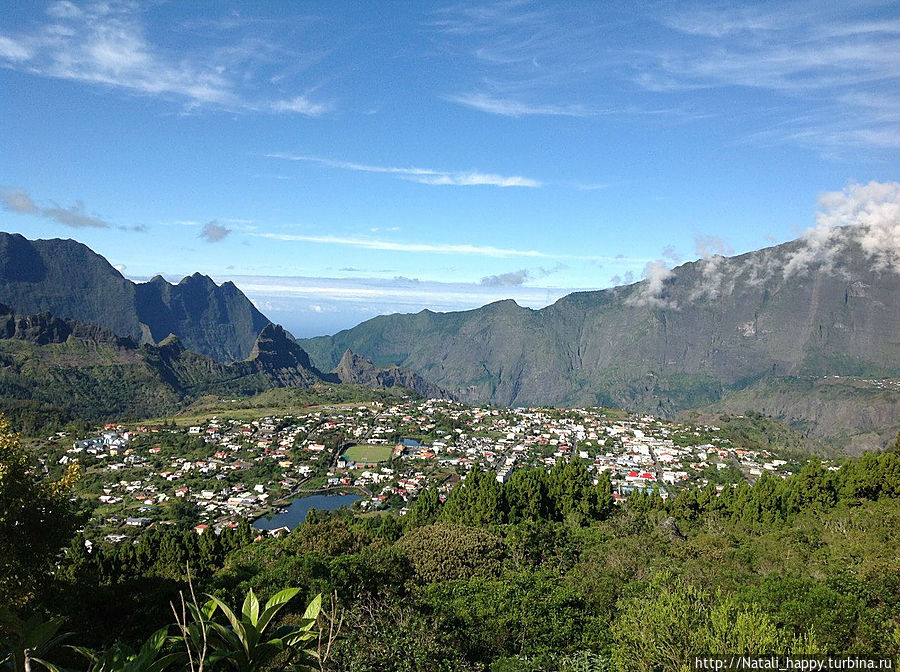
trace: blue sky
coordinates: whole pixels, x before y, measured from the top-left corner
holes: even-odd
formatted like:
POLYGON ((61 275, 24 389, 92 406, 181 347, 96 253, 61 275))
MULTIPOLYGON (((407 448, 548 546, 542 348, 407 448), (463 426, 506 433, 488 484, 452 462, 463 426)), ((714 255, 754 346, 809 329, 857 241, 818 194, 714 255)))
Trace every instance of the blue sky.
POLYGON ((597 289, 638 279, 659 260, 668 266, 714 253, 739 253, 794 238, 814 224, 821 197, 854 184, 897 180, 900 145, 900 9, 895 2, 643 3, 140 2, 5 2, 0 18, 0 229, 35 238, 68 237, 84 242, 135 280, 161 273, 172 281, 195 271, 235 281, 269 317, 302 336, 333 332, 379 313, 462 309, 506 297, 540 308, 573 289, 597 289))

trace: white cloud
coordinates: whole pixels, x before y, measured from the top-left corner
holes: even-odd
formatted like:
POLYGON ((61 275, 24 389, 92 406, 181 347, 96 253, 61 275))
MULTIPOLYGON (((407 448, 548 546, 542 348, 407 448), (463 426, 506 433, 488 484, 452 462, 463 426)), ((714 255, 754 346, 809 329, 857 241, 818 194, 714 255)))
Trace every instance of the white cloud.
POLYGON ((274 112, 282 113, 286 112, 297 113, 307 116, 312 117, 320 116, 332 110, 334 105, 327 103, 317 103, 310 101, 306 96, 297 96, 288 100, 275 101, 270 105, 270 109, 274 112))
POLYGON ((715 299, 733 292, 735 280, 733 273, 729 272, 726 258, 718 254, 713 254, 704 257, 697 262, 697 266, 700 271, 700 279, 692 289, 688 297, 688 301, 694 301, 702 298, 715 299))
POLYGON ((529 104, 513 99, 495 97, 482 93, 473 92, 464 94, 448 95, 443 98, 448 101, 456 103, 492 114, 514 117, 538 115, 545 116, 557 116, 588 117, 594 114, 582 105, 529 104))
POLYGON ((424 184, 442 186, 446 185, 459 186, 478 186, 483 185, 503 187, 527 187, 531 188, 540 187, 541 183, 535 180, 519 176, 505 176, 473 172, 466 172, 462 173, 455 173, 433 176, 411 176, 410 180, 424 184))
POLYGON ((549 258, 553 256, 534 250, 524 250, 465 244, 447 244, 409 243, 370 239, 348 238, 333 236, 314 236, 294 234, 252 233, 248 235, 276 240, 305 242, 323 244, 342 245, 376 250, 427 253, 472 255, 503 258, 504 257, 528 257, 549 258))
POLYGON ((679 36, 679 40, 634 55, 639 69, 633 80, 647 90, 660 92, 685 91, 706 88, 743 87, 771 92, 779 97, 779 105, 770 107, 770 113, 782 115, 778 123, 769 122, 765 130, 749 135, 750 139, 789 142, 811 146, 826 154, 844 147, 897 148, 900 144, 900 108, 893 93, 900 85, 900 61, 896 56, 900 41, 900 20, 872 20, 862 5, 850 3, 828 5, 790 3, 712 8, 677 4, 663 22, 679 36), (775 112, 793 107, 795 112, 775 112))
POLYGON ((0 58, 13 62, 21 62, 29 60, 32 56, 32 51, 24 45, 10 38, 0 36, 0 58))
POLYGON ((47 14, 61 19, 80 17, 83 11, 74 4, 66 0, 63 1, 52 3, 47 10, 47 14))
POLYGON ((785 266, 785 275, 806 270, 811 264, 820 264, 828 268, 832 265, 835 257, 847 242, 847 237, 842 235, 842 228, 849 227, 853 238, 872 261, 875 268, 900 271, 900 183, 894 182, 881 183, 873 181, 865 185, 851 183, 843 191, 827 192, 820 197, 816 226, 807 230, 802 237, 804 244, 785 266))
POLYGON ((667 260, 673 263, 678 263, 682 260, 682 256, 675 247, 676 246, 670 244, 670 245, 665 246, 661 254, 662 258, 667 260))
POLYGON ((354 171, 395 175, 403 179, 429 185, 444 186, 479 186, 483 185, 503 187, 519 187, 536 188, 542 186, 540 181, 520 176, 508 176, 472 171, 446 171, 414 167, 405 168, 381 166, 334 160, 315 156, 272 153, 266 157, 287 160, 309 162, 335 168, 354 171))
POLYGON ((493 287, 514 286, 521 286, 529 277, 529 273, 527 269, 521 269, 521 270, 483 277, 479 284, 483 286, 493 287))
POLYGON ((666 282, 672 275, 672 270, 667 268, 664 261, 659 260, 647 263, 643 273, 644 280, 637 287, 637 291, 630 294, 626 300, 627 304, 635 306, 647 306, 653 308, 664 308, 677 309, 677 303, 669 299, 666 294, 666 282))
POLYGON ((695 248, 695 253, 701 257, 709 257, 714 255, 727 256, 733 254, 733 249, 722 237, 705 234, 698 234, 694 236, 695 248))
POLYGON ((733 254, 733 248, 722 238, 714 235, 698 234, 694 239, 696 254, 701 257, 696 264, 700 272, 700 277, 688 295, 688 300, 692 302, 701 299, 715 299, 733 292, 735 281, 734 273, 729 270, 728 263, 726 256, 733 254))
MULTIPOLYGON (((454 254, 469 256, 482 256, 498 258, 523 257, 550 259, 566 259, 590 261, 609 261, 617 263, 625 263, 629 262, 644 263, 648 259, 622 256, 556 254, 534 250, 527 250, 512 248, 500 248, 488 245, 423 243, 415 243, 363 238, 358 238, 263 232, 247 232, 246 235, 273 240, 304 242, 317 244, 340 245, 374 250, 417 253, 454 254)), ((564 268, 558 263, 553 269, 540 269, 543 276, 564 268)))
POLYGON ((151 9, 134 2, 91 2, 79 7, 70 2, 57 2, 47 10, 49 22, 28 32, 0 35, 0 63, 30 74, 122 89, 144 95, 181 99, 191 107, 214 106, 228 109, 302 114, 308 116, 318 116, 331 110, 331 104, 312 101, 302 95, 282 99, 259 94, 254 87, 259 84, 254 68, 266 46, 256 41, 249 47, 240 44, 229 49, 187 48, 176 54, 149 40, 142 13, 151 9))
POLYGON ((876 24, 853 15, 852 6, 830 12, 814 7, 775 5, 768 8, 685 9, 667 18, 668 26, 683 34, 714 38, 705 42, 691 42, 692 48, 660 54, 661 69, 690 86, 698 83, 734 85, 798 92, 855 84, 896 79, 900 73, 900 66, 894 54, 895 38, 900 35, 900 21, 889 21, 876 24))
MULTIPOLYGON (((578 104, 551 104, 527 103, 513 98, 501 97, 480 92, 462 94, 446 95, 443 99, 491 114, 516 118, 526 116, 556 116, 582 118, 606 116, 669 115, 682 115, 676 109, 645 109, 633 106, 626 106, 618 108, 601 108, 578 104)), ((593 188, 604 188, 608 185, 601 185, 593 188)))

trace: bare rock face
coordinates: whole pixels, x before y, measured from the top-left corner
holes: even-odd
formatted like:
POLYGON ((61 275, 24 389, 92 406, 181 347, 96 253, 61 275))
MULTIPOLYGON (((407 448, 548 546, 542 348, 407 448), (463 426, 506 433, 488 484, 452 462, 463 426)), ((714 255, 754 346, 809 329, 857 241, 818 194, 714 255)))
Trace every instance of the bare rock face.
POLYGON ((125 347, 135 348, 136 344, 131 339, 119 337, 109 329, 95 325, 81 323, 70 319, 61 319, 48 312, 32 315, 17 315, 6 305, 0 303, 0 339, 10 339, 26 341, 39 345, 66 342, 70 337, 125 347))
POLYGON ((260 333, 246 362, 242 363, 268 375, 281 386, 307 386, 321 381, 338 382, 331 377, 324 375, 311 364, 308 354, 294 341, 280 325, 269 324, 260 333))
POLYGON ((353 383, 372 388, 388 388, 398 386, 412 390, 425 397, 432 398, 453 398, 449 393, 437 386, 430 383, 417 374, 410 370, 395 366, 387 368, 378 368, 370 361, 347 349, 344 353, 338 365, 332 372, 343 383, 353 383))

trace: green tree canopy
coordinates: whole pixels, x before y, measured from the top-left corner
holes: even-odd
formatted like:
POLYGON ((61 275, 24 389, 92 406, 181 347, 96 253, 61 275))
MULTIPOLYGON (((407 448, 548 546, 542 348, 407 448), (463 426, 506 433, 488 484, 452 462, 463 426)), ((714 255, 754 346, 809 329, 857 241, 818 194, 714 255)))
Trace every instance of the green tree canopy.
POLYGON ((0 416, 0 550, 0 603, 20 605, 32 598, 54 564, 58 551, 68 543, 77 524, 76 509, 70 498, 72 488, 79 475, 78 465, 72 465, 62 479, 55 481, 41 480, 37 466, 30 452, 20 443, 18 435, 12 431, 6 419, 0 416))

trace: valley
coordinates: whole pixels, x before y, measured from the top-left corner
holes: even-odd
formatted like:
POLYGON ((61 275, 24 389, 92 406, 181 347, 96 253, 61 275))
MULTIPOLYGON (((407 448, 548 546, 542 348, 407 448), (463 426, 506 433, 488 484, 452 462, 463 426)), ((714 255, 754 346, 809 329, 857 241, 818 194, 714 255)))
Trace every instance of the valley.
POLYGON ((279 508, 303 493, 330 489, 365 493, 354 509, 407 514, 423 491, 431 489, 445 499, 470 470, 480 471, 505 484, 518 470, 547 469, 574 459, 584 463, 594 483, 608 478, 614 500, 623 504, 634 491, 658 493, 665 500, 682 490, 713 485, 719 490, 744 481, 752 483, 764 472, 782 478, 800 469, 809 455, 787 440, 762 445, 763 419, 724 416, 713 420, 726 426, 680 424, 603 409, 491 409, 438 400, 413 401, 405 399, 392 402, 376 401, 338 406, 318 406, 308 411, 287 408, 277 414, 236 420, 224 409, 189 426, 141 424, 129 426, 108 424, 87 438, 60 432, 37 445, 49 474, 77 460, 85 471, 77 493, 93 510, 84 534, 91 544, 126 541, 153 525, 179 524, 220 531, 279 508), (756 428, 757 436, 737 432, 735 427, 756 428))
POLYGON ((900 2, 625 1, 457 0, 453 2, 30 0, 0 2, 0 672, 814 672, 900 669, 900 23, 900 2))

